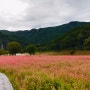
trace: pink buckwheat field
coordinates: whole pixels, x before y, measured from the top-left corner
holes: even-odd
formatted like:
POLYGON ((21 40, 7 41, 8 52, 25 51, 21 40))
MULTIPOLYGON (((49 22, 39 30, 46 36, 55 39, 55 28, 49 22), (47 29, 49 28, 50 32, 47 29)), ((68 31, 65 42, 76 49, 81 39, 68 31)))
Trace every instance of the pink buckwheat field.
POLYGON ((11 82, 14 89, 15 90, 90 90, 90 56, 88 55, 78 55, 74 56, 74 55, 63 56, 45 55, 36 55, 28 56, 30 55, 26 55, 22 56, 0 56, 0 72, 6 74, 11 82))

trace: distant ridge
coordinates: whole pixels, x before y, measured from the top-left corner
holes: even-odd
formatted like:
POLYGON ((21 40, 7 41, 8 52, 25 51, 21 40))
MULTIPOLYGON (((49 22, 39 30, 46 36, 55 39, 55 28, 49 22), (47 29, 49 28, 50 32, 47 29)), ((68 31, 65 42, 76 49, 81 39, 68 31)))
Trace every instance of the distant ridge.
POLYGON ((90 23, 87 24, 76 28, 75 28, 72 30, 58 37, 56 38, 58 39, 52 40, 54 41, 50 43, 49 46, 50 47, 51 47, 53 51, 53 49, 56 50, 85 50, 86 46, 85 45, 86 42, 88 42, 88 46, 87 44, 88 48, 87 50, 90 50, 90 38, 89 40, 90 36, 90 23))
POLYGON ((11 41, 15 41, 19 42, 24 46, 30 43, 33 43, 38 45, 45 44, 58 37, 66 33, 71 31, 75 28, 86 25, 87 24, 89 24, 89 22, 83 22, 73 21, 59 26, 51 27, 42 28, 38 29, 34 29, 22 31, 16 31, 12 32, 7 30, 0 30, 0 43, 4 43, 4 45, 5 48, 6 46, 5 45, 7 45, 7 43, 11 41))

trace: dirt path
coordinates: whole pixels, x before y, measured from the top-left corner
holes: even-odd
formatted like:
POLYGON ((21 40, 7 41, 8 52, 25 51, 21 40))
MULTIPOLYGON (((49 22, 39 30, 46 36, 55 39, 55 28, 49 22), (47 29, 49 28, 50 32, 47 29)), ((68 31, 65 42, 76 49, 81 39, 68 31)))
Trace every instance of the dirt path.
POLYGON ((0 73, 0 90, 13 90, 11 83, 10 84, 9 80, 5 75, 5 74, 0 73))

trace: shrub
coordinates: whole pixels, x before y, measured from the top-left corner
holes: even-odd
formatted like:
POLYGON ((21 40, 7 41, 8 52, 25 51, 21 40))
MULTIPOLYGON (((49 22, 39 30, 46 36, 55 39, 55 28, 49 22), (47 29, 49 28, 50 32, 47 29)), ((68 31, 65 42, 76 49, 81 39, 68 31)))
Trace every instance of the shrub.
POLYGON ((0 49, 0 55, 4 55, 8 54, 8 51, 7 51, 0 49))
POLYGON ((75 51, 73 49, 71 52, 70 50, 70 55, 74 55, 75 53, 75 51))

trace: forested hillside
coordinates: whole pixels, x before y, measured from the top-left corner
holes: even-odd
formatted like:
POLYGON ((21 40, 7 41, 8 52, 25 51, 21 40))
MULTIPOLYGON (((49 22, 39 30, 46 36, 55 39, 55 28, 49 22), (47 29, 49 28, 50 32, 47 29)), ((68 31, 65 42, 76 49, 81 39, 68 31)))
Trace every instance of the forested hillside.
POLYGON ((90 50, 90 24, 88 24, 74 29, 71 31, 70 31, 63 35, 54 40, 49 44, 49 48, 51 48, 53 50, 73 50, 71 49, 76 50, 85 50, 83 49, 87 50, 85 49, 90 50))
MULTIPOLYGON (((64 46, 64 42, 65 43, 69 43, 69 41, 75 39, 74 34, 73 32, 72 34, 72 31, 73 29, 78 30, 74 28, 80 27, 84 27, 83 26, 89 23, 85 22, 79 22, 75 21, 73 22, 72 22, 65 24, 59 26, 51 27, 36 29, 29 30, 19 31, 21 30, 12 32, 11 31, 5 30, 0 30, 0 40, 1 46, 3 43, 3 46, 6 50, 7 46, 7 43, 13 41, 15 41, 21 43, 21 44, 23 47, 31 43, 35 44, 36 45, 45 45, 54 40, 55 40, 55 42, 58 42, 58 40, 60 41, 61 44, 62 42, 62 45, 61 47, 59 43, 58 46, 60 46, 59 50, 62 46, 62 49, 65 47, 69 48, 69 47, 73 48, 72 47, 71 43, 68 47, 66 44, 64 46), (72 35, 72 39, 68 37, 67 39, 67 37, 71 31, 72 35), (56 40, 55 39, 58 37, 60 37, 60 40, 58 39, 56 40)), ((81 42, 80 43, 81 45, 81 42)), ((74 45, 73 46, 74 48, 74 45)))

